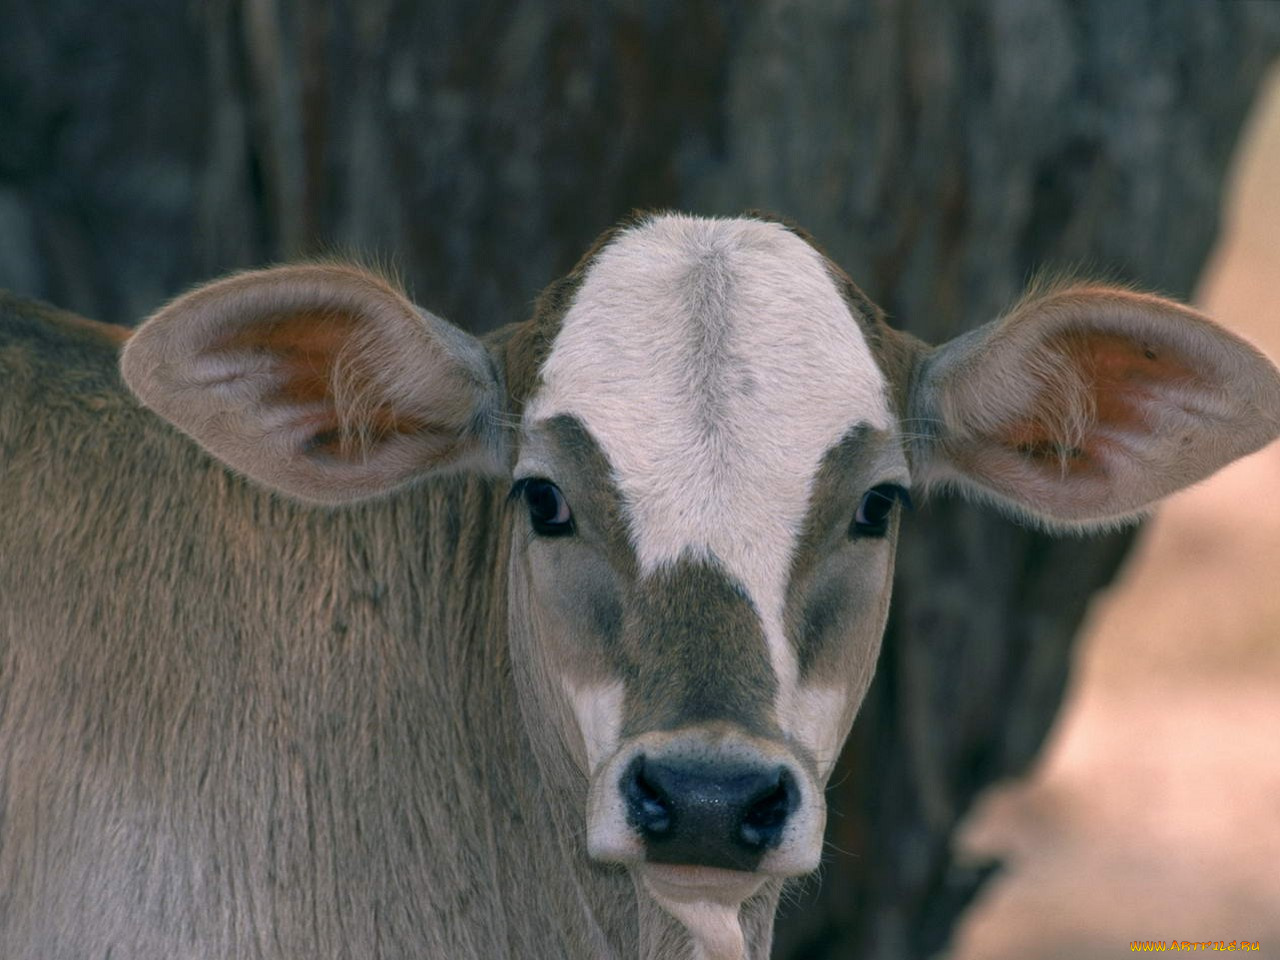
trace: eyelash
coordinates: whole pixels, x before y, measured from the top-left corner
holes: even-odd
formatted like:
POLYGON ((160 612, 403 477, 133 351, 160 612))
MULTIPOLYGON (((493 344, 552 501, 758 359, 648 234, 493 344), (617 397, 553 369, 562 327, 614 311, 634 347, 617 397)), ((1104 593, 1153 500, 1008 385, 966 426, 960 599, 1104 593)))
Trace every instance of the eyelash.
POLYGON ((550 480, 537 476, 521 479, 514 484, 508 496, 508 502, 523 498, 529 511, 530 523, 535 533, 544 537, 559 537, 574 534, 575 528, 572 511, 562 491, 550 480), (554 507, 554 515, 548 516, 548 506, 554 507))
POLYGON ((853 537, 883 538, 887 533, 894 505, 900 504, 907 509, 913 508, 909 490, 897 484, 879 484, 869 489, 863 494, 849 527, 848 536, 853 537), (877 513, 868 514, 867 506, 874 506, 877 513), (877 515, 880 509, 884 510, 883 515, 877 515))
MULTIPOLYGON (((520 479, 514 483, 507 497, 508 503, 523 498, 529 510, 530 522, 536 534, 546 537, 570 536, 575 530, 572 511, 561 490, 550 480, 537 476, 520 479), (548 507, 554 507, 554 516, 548 516, 548 507)), ((900 504, 907 509, 914 509, 909 490, 897 484, 878 484, 863 494, 849 527, 848 534, 850 538, 881 538, 886 536, 894 505, 900 504)))

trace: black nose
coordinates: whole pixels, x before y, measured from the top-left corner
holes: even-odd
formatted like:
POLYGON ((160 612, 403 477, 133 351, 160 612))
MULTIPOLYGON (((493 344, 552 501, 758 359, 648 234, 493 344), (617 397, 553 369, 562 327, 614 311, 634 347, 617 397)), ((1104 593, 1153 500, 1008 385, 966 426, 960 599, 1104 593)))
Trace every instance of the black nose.
POLYGON ((799 805, 799 792, 792 774, 783 766, 701 762, 687 759, 654 759, 639 755, 626 767, 619 784, 631 825, 645 840, 648 861, 744 870, 755 870, 763 854, 780 843, 787 819, 799 805))

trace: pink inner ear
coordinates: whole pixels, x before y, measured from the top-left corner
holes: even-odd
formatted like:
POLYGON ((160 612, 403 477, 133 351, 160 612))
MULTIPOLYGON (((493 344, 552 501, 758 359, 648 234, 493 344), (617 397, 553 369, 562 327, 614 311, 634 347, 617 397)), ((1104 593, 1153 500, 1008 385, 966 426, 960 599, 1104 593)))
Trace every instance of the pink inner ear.
POLYGON ((337 311, 310 310, 263 317, 238 327, 229 335, 215 342, 211 348, 216 351, 245 352, 268 357, 281 377, 282 385, 271 399, 296 403, 314 403, 330 399, 332 370, 343 348, 355 333, 359 320, 351 314, 337 311))
POLYGON ((362 368, 351 347, 362 319, 352 313, 334 310, 310 310, 265 317, 244 325, 212 346, 216 352, 249 353, 270 358, 279 385, 262 399, 267 402, 299 409, 298 425, 305 427, 309 440, 302 446, 307 455, 318 455, 351 461, 365 460, 373 448, 401 435, 422 434, 437 426, 395 409, 389 401, 369 403, 368 399, 379 393, 372 371, 362 368), (340 362, 344 394, 363 398, 359 411, 341 411, 335 393, 335 371, 340 362))
POLYGON ((1170 392, 1177 387, 1204 386, 1203 380, 1172 348, 1112 333, 1093 331, 1064 333, 1046 342, 1041 348, 1065 359, 1077 377, 1071 387, 1045 382, 1027 416, 1010 422, 995 439, 1024 457, 1064 473, 1080 475, 1100 470, 1105 453, 1122 438, 1143 435, 1152 429, 1146 412, 1156 404, 1170 401, 1170 392), (1081 421, 1079 399, 1072 396, 1080 385, 1086 390, 1084 412, 1093 414, 1081 421))

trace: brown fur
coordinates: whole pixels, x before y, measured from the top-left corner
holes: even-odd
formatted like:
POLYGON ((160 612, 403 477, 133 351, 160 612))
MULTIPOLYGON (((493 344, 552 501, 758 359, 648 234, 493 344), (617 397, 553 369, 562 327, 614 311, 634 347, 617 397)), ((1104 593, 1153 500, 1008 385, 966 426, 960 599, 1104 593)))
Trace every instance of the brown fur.
MULTIPOLYGON (((116 957, 144 960, 351 958, 641 957, 692 960, 690 936, 620 869, 585 856, 583 775, 537 690, 539 668, 510 625, 538 613, 513 557, 527 560, 501 475, 518 442, 505 421, 536 391, 539 371, 586 269, 610 233, 542 297, 533 320, 478 343, 412 305, 394 285, 353 267, 308 265, 234 277, 187 294, 150 321, 125 348, 123 370, 141 399, 235 468, 298 497, 331 502, 381 496, 338 511, 283 499, 238 477, 127 393, 116 367, 120 336, 110 328, 9 298, 0 299, 0 882, 0 957, 10 960, 116 957)), ((898 414, 928 431, 849 438, 824 461, 795 565, 787 621, 806 648, 806 678, 849 655, 838 642, 856 618, 884 614, 892 549, 846 538, 847 515, 901 442, 919 475, 937 469, 1019 509, 1054 518, 1042 501, 1064 497, 1106 519, 1257 447, 1280 431, 1280 379, 1265 358, 1186 308, 1121 290, 1076 288, 1039 294, 1001 321, 934 352, 892 329, 836 266, 830 269, 890 382, 898 414), (1143 428, 1152 390, 1174 398, 1194 423, 1185 434, 1145 436, 1128 480, 1082 498, 1071 464, 1104 448, 1098 425, 1143 428)), ((749 955, 767 956, 780 883, 771 880, 740 912, 749 955)), ((696 635, 713 629, 695 606, 706 590, 663 598, 664 613, 696 635)), ((860 684, 870 679, 870 656, 854 664, 860 684)))
POLYGON ((228 957, 511 957, 604 955, 606 939, 628 955, 637 936, 630 880, 617 869, 566 868, 565 838, 547 829, 537 813, 558 801, 539 783, 505 663, 505 491, 484 480, 440 480, 380 502, 338 512, 288 503, 233 476, 124 392, 109 343, 88 343, 72 320, 49 324, 9 305, 0 348, 0 710, 0 956, 13 960, 120 956, 137 960, 228 957))
POLYGON ((125 377, 146 404, 196 438, 218 457, 261 482, 317 502, 343 502, 415 480, 424 470, 446 467, 487 469, 500 465, 502 441, 494 421, 503 401, 500 383, 494 383, 493 362, 480 346, 437 318, 417 309, 387 280, 350 266, 308 264, 236 275, 188 293, 160 311, 131 338, 121 358, 125 377), (262 444, 264 415, 287 424, 286 451, 262 444))
MULTIPOLYGON (((9 960, 119 956, 137 960, 206 960, 231 957, 472 958, 688 956, 689 940, 667 913, 640 902, 624 869, 591 864, 581 848, 581 814, 559 784, 545 785, 507 663, 505 557, 509 547, 505 483, 477 478, 436 479, 381 500, 339 511, 288 502, 235 476, 130 397, 119 380, 115 344, 79 319, 10 299, 0 322, 0 741, 0 955, 9 960)), ((766 949, 777 890, 747 903, 742 914, 759 950, 766 949)))

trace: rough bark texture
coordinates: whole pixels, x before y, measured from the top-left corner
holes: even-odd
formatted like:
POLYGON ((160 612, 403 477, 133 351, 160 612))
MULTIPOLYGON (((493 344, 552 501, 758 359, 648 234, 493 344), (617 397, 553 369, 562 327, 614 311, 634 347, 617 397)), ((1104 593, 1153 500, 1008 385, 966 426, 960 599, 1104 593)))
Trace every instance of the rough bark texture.
MULTIPOLYGON (((571 264, 598 231, 635 207, 671 206, 711 214, 765 207, 804 223, 900 325, 935 343, 995 315, 1037 268, 1080 269, 1186 296, 1214 237, 1223 174, 1257 80, 1280 48, 1280 3, 1189 0, 1008 0, 737 3, 713 0, 597 4, 535 0, 349 0, 215 0, 0 3, 0 284, 103 319, 132 323, 188 284, 225 270, 315 253, 354 252, 396 264, 422 303, 477 331, 523 317, 535 291, 571 264)), ((988 870, 956 866, 949 846, 956 823, 983 786, 1026 769, 1055 716, 1067 673, 1072 639, 1091 594, 1111 579, 1129 535, 1054 541, 945 499, 918 512, 903 539, 895 609, 877 679, 833 783, 830 860, 823 877, 784 912, 777 957, 915 958, 936 953, 988 870)))

